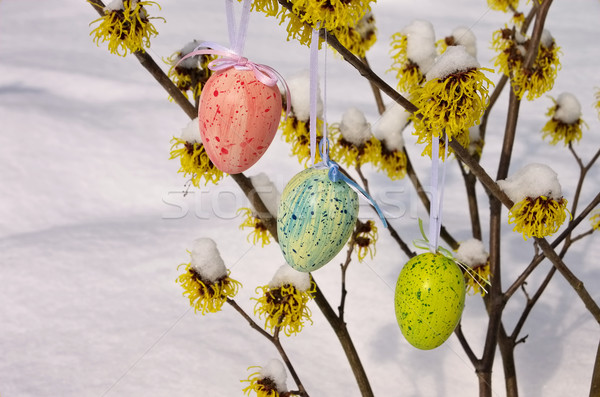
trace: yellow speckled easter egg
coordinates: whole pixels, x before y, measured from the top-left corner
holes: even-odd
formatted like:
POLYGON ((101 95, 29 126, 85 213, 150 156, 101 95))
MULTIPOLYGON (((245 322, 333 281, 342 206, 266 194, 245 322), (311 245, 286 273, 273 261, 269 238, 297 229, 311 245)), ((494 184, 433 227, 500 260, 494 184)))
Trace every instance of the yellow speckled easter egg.
POLYGON ((461 317, 465 299, 465 285, 463 273, 454 261, 440 254, 426 253, 416 256, 408 261, 404 266, 398 278, 395 291, 395 309, 396 317, 402 333, 408 342, 415 347, 424 350, 436 348, 446 341, 453 332, 461 317))
POLYGON ((294 176, 286 186, 281 197, 277 222, 279 243, 287 263, 298 271, 309 272, 316 270, 328 263, 342 248, 348 240, 353 230, 358 215, 358 198, 356 193, 343 181, 332 182, 329 178, 327 169, 308 168, 294 176))

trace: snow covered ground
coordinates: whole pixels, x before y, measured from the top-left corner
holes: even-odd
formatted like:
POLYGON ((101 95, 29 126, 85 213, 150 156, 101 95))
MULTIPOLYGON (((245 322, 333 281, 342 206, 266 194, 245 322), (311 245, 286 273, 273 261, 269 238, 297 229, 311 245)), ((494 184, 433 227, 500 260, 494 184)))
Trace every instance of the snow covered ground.
MULTIPOLYGON (((197 237, 214 238, 233 277, 245 285, 236 300, 251 313, 255 286, 266 284, 283 261, 278 246, 256 247, 248 243, 235 211, 248 203, 230 178, 182 197, 184 178, 177 174, 178 162, 169 160, 170 139, 188 124, 186 117, 132 56, 120 58, 93 44, 88 24, 98 16, 85 0, 34 1, 30 0, 1 0, 0 5, 0 391, 1 397, 42 396, 240 396, 248 366, 264 364, 277 355, 275 349, 228 306, 219 314, 196 316, 176 283, 177 265, 190 259, 186 251, 197 237)), ((436 351, 416 351, 399 333, 393 311, 393 287, 405 257, 381 226, 375 260, 350 266, 346 320, 377 396, 477 396, 477 381, 472 367, 454 336, 436 351)), ((599 333, 597 326, 566 282, 557 275, 522 331, 530 337, 517 348, 517 366, 522 396, 587 395, 599 333)), ((562 67, 551 96, 567 91, 577 94, 589 127, 577 149, 585 160, 598 148, 600 123, 592 106, 594 87, 600 87, 599 2, 586 0, 554 1, 547 24, 562 50, 562 67)), ((416 18, 432 21, 439 39, 461 24, 470 27, 477 34, 480 63, 489 65, 491 32, 505 24, 505 15, 487 9, 485 0, 432 1, 380 0, 374 8, 380 40, 368 55, 373 68, 391 83, 388 37, 416 18)), ((283 342, 311 396, 359 395, 338 341, 316 306, 312 304, 314 325, 283 342)), ((152 6, 149 13, 166 17, 167 23, 155 22, 160 33, 149 52, 158 61, 196 37, 228 44, 223 5, 215 0, 161 2, 162 12, 152 6)), ((523 103, 511 173, 529 162, 548 162, 559 175, 565 197, 572 199, 578 170, 566 149, 545 144, 540 133, 551 100, 544 96, 539 101, 523 103)), ((285 31, 273 20, 253 14, 245 54, 253 60, 273 66, 286 76, 308 67, 308 49, 287 41, 285 31)), ((373 124, 378 117, 368 85, 349 65, 329 54, 328 121, 336 122, 347 107, 358 106, 373 124)), ((375 193, 406 242, 418 237, 417 217, 425 214, 407 181, 391 182, 367 169, 375 193)), ((565 259, 596 300, 600 301, 597 235, 576 244, 565 259)), ((454 163, 449 169, 444 217, 450 231, 460 240, 470 239, 461 177, 454 163)), ((278 135, 268 153, 247 174, 269 173, 279 189, 301 168, 278 135)), ((506 225, 503 253, 506 284, 531 260, 532 247, 506 225)), ((468 297, 462 327, 478 353, 482 349, 486 316, 479 298, 468 297)), ((495 171, 507 100, 504 94, 490 119, 484 165, 495 171)), ((314 275, 334 307, 339 299, 339 272, 336 260, 314 275)), ((582 204, 597 194, 600 176, 595 166, 583 189, 582 204)), ((524 301, 518 296, 507 307, 507 327, 511 329, 524 301)), ((410 147, 411 156, 426 182, 428 160, 417 157, 422 149, 410 147)), ((500 360, 495 366, 494 395, 504 396, 500 360)), ((550 264, 544 263, 529 284, 538 284, 550 264)), ((374 217, 373 213, 363 204, 360 217, 374 217)))

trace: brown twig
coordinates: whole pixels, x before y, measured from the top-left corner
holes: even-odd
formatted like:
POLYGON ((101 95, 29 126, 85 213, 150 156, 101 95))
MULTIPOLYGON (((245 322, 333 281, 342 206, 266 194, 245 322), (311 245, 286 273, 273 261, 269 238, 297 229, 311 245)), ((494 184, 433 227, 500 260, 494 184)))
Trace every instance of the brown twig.
POLYGON ((338 316, 341 322, 344 322, 344 312, 347 292, 346 285, 346 274, 348 267, 351 262, 351 256, 354 249, 356 238, 358 231, 358 227, 360 223, 358 219, 356 225, 355 223, 355 228, 350 238, 349 245, 346 256, 345 262, 340 264, 341 270, 341 293, 340 304, 338 307, 338 316))
POLYGON ((311 279, 317 287, 314 296, 315 301, 336 334, 342 346, 361 392, 361 396, 366 397, 374 397, 373 392, 371 388, 370 383, 358 354, 351 338, 348 332, 345 322, 341 321, 327 301, 311 274, 311 279))
MULTIPOLYGON (((160 67, 148 53, 142 50, 134 51, 134 54, 140 63, 155 79, 189 117, 193 119, 197 117, 197 110, 194 106, 173 83, 171 79, 164 73, 160 67)), ((101 17, 105 15, 104 11, 105 5, 101 0, 88 0, 88 1, 101 17)))
POLYGON ((553 0, 544 0, 542 4, 537 8, 536 12, 536 16, 531 39, 530 39, 528 51, 527 52, 523 64, 523 68, 527 70, 531 69, 539 51, 539 46, 545 23, 547 14, 551 5, 553 0))
POLYGON ((476 185, 477 179, 471 172, 467 172, 459 159, 458 161, 458 165, 464 181, 468 202, 471 225, 472 235, 474 239, 482 240, 482 232, 476 191, 476 185))
POLYGON ((227 301, 249 324, 251 328, 255 330, 275 346, 296 384, 299 389, 301 396, 305 397, 309 396, 304 387, 287 354, 283 348, 280 341, 279 336, 280 327, 276 327, 275 332, 273 336, 268 333, 262 328, 232 299, 227 298, 227 301))
MULTIPOLYGON (((378 111, 380 115, 384 113, 386 109, 383 100, 381 93, 379 89, 373 82, 369 81, 374 97, 378 111)), ((360 57, 361 61, 368 67, 370 68, 369 64, 366 57, 360 57)))
POLYGON ((592 377, 591 385, 590 390, 589 397, 596 397, 600 396, 600 339, 599 342, 596 354, 592 377))
MULTIPOLYGON (((567 239, 575 228, 585 219, 594 208, 600 204, 600 193, 595 196, 595 197, 578 216, 570 221, 567 227, 559 236, 555 238, 551 244, 551 248, 555 248, 561 243, 567 239)), ((546 256, 542 253, 534 257, 528 266, 505 292, 504 297, 505 302, 509 300, 511 297, 526 280, 528 277, 543 260, 546 256)), ((576 240, 571 239, 570 243, 572 243, 576 240)))

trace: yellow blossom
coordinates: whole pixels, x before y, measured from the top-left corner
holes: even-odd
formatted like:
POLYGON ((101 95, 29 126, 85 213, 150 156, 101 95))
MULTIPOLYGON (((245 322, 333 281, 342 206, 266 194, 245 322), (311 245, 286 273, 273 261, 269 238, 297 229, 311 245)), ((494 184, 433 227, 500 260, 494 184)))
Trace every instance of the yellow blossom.
POLYGON ((375 244, 378 238, 377 228, 374 222, 370 220, 363 222, 357 219, 353 238, 351 242, 356 245, 359 262, 363 262, 368 253, 372 260, 376 250, 375 244))
POLYGON ((276 328, 282 329, 288 337, 301 331, 304 325, 305 320, 312 322, 311 317, 311 312, 307 305, 315 289, 315 284, 311 282, 311 289, 306 291, 301 291, 291 284, 286 284, 279 287, 272 287, 267 285, 256 288, 262 291, 262 296, 253 299, 257 301, 254 311, 260 318, 265 318, 265 329, 274 332, 276 328))
POLYGON ((297 40, 303 45, 309 44, 311 40, 312 28, 319 24, 320 28, 324 28, 332 32, 344 40, 344 30, 340 31, 341 35, 337 35, 336 29, 350 27, 356 28, 362 17, 370 11, 370 3, 375 0, 295 0, 291 11, 279 5, 277 0, 256 0, 253 4, 253 10, 264 12, 268 16, 275 16, 280 20, 280 24, 287 24, 286 29, 288 33, 288 40, 292 39, 297 40))
POLYGON ((302 22, 305 22, 314 27, 318 24, 323 28, 331 31, 341 26, 354 26, 366 13, 370 11, 370 3, 374 0, 294 0, 293 11, 299 18, 302 22))
MULTIPOLYGON (((494 58, 494 66, 496 66, 499 72, 509 76, 512 70, 515 70, 520 67, 523 61, 525 47, 522 46, 522 42, 518 42, 515 37, 516 33, 515 27, 511 28, 506 27, 494 32, 492 38, 492 49, 500 53, 494 58)), ((519 40, 524 39, 519 35, 519 40)))
POLYGON ((359 57, 365 57, 367 51, 377 40, 374 16, 369 11, 363 18, 359 20, 355 26, 343 25, 337 28, 333 33, 343 46, 359 57))
POLYGON ((345 139, 341 133, 339 124, 332 124, 329 128, 330 149, 330 157, 348 167, 362 166, 367 163, 371 163, 375 166, 379 166, 381 159, 381 142, 372 136, 368 140, 361 144, 357 145, 345 139))
POLYGON ((293 395, 288 393, 282 385, 278 385, 273 377, 274 376, 265 376, 262 372, 262 367, 250 367, 247 369, 254 368, 258 368, 259 370, 249 375, 248 379, 241 381, 244 382, 249 382, 249 385, 242 390, 245 395, 250 395, 252 391, 255 392, 257 397, 281 397, 285 396, 287 397, 293 395))
POLYGON ((555 105, 547 110, 549 111, 545 115, 552 117, 545 125, 542 130, 544 139, 548 137, 551 139, 550 144, 554 145, 561 141, 564 141, 565 146, 574 141, 579 141, 582 136, 582 126, 586 124, 580 117, 572 123, 566 123, 554 117, 556 112, 559 108, 557 101, 551 97, 555 105))
MULTIPOLYGON (((298 158, 300 164, 307 165, 311 158, 310 137, 310 124, 309 120, 305 121, 298 120, 293 114, 289 114, 287 119, 281 121, 280 128, 282 131, 282 136, 286 142, 292 145, 291 153, 298 158)), ((317 138, 316 161, 320 161, 318 151, 318 143, 321 141, 323 124, 322 120, 318 119, 317 122, 317 138)))
POLYGON ((509 213, 509 223, 515 225, 513 230, 523 234, 524 239, 531 237, 546 237, 556 232, 565 220, 567 216, 567 200, 563 198, 557 200, 544 196, 540 196, 536 198, 527 197, 521 201, 514 204, 509 213))
POLYGON ((188 95, 188 91, 192 91, 192 98, 197 101, 200 96, 202 88, 213 72, 207 66, 216 57, 209 55, 201 55, 189 58, 178 64, 179 61, 199 44, 199 41, 194 41, 182 49, 172 54, 166 61, 171 67, 169 70, 168 75, 173 81, 176 86, 181 90, 185 97, 189 99, 188 95))
POLYGON ((170 159, 180 158, 180 162, 181 166, 178 172, 183 173, 185 177, 191 174, 191 182, 195 187, 199 187, 200 180, 204 177, 205 185, 209 182, 216 184, 219 180, 223 178, 224 173, 215 166, 209 158, 202 143, 191 143, 179 138, 174 137, 171 142, 173 142, 170 155, 170 159))
POLYGON ((598 90, 595 95, 596 100, 595 107, 598 111, 598 115, 600 118, 600 90, 598 90))
POLYGON ((260 241, 263 248, 266 245, 270 244, 270 235, 266 227, 260 218, 249 208, 240 208, 237 212, 238 214, 242 213, 245 218, 243 222, 240 226, 240 229, 250 228, 253 229, 247 238, 249 242, 252 236, 252 241, 255 245, 260 241))
MULTIPOLYGON (((456 138, 463 147, 468 147, 469 141, 468 129, 479 122, 487 105, 488 97, 488 88, 491 82, 478 68, 472 68, 468 70, 453 73, 443 78, 435 78, 428 81, 421 87, 417 88, 414 93, 413 102, 418 108, 414 115, 415 133, 418 137, 418 143, 427 143, 424 153, 431 155, 431 139, 432 135, 440 137, 445 133, 450 141, 456 138)), ((440 156, 443 156, 443 150, 440 150, 440 156)))
POLYGON ((538 52, 531 68, 525 68, 523 64, 526 51, 532 41, 521 35, 514 29, 504 28, 494 33, 492 45, 499 53, 494 63, 503 74, 511 77, 511 84, 514 92, 520 100, 526 94, 529 101, 537 98, 552 88, 560 65, 558 54, 560 49, 555 43, 553 38, 547 34, 540 43, 538 52))
POLYGON ((544 93, 552 89, 558 70, 561 68, 558 56, 559 49, 553 41, 551 47, 546 47, 541 44, 540 45, 538 54, 531 69, 522 68, 515 70, 511 83, 514 92, 520 100, 527 92, 527 99, 532 100, 538 98, 544 93))
POLYGON ((381 144, 381 155, 380 153, 381 160, 379 164, 379 169, 385 172, 391 180, 395 180, 402 179, 406 175, 407 167, 407 159, 405 154, 403 150, 388 150, 384 140, 381 144))
POLYGON ((465 282, 467 291, 472 295, 480 294, 481 296, 485 296, 486 291, 485 288, 486 284, 489 284, 490 274, 490 270, 489 261, 488 263, 477 265, 472 267, 468 267, 468 270, 464 272, 465 282))
POLYGON ((410 94, 425 81, 425 76, 418 64, 409 59, 407 53, 407 43, 408 39, 405 33, 394 33, 392 37, 391 48, 390 52, 392 56, 393 62, 390 71, 396 71, 397 89, 410 94))
MULTIPOLYGON (((425 144, 424 148, 421 154, 423 156, 428 155, 431 159, 432 153, 432 139, 433 135, 430 130, 415 130, 414 134, 417 136, 417 144, 425 144)), ((462 130, 455 134, 453 138, 464 148, 470 148, 470 136, 467 130, 462 130)), ((438 142, 439 146, 438 152, 440 160, 445 160, 445 139, 440 138, 438 142)), ((448 154, 452 154, 454 152, 452 148, 448 146, 448 154)))
POLYGON ((214 282, 211 282, 205 279, 192 267, 191 263, 182 264, 178 267, 185 266, 184 273, 179 276, 176 281, 181 284, 184 289, 183 295, 189 299, 191 305, 196 312, 200 311, 202 315, 210 312, 215 313, 221 310, 222 307, 228 298, 233 298, 237 293, 241 285, 239 282, 229 277, 230 272, 227 269, 227 276, 222 277, 214 282))
POLYGON ((507 12, 509 9, 513 11, 517 9, 519 2, 519 0, 488 0, 488 5, 490 9, 505 12, 507 12))
POLYGON ((523 13, 519 12, 514 12, 511 21, 513 25, 520 28, 523 24, 525 21, 525 16, 523 13))
POLYGON ((149 17, 145 7, 152 5, 160 6, 155 1, 141 0, 123 0, 121 6, 109 7, 105 7, 103 16, 93 21, 90 25, 97 23, 100 24, 89 34, 94 36, 94 42, 98 45, 102 42, 108 41, 108 49, 111 53, 124 56, 129 52, 143 51, 150 46, 150 38, 159 34, 150 19, 165 19, 158 17, 149 17))
POLYGON ((600 211, 596 211, 590 218, 593 230, 599 230, 600 228, 600 211))

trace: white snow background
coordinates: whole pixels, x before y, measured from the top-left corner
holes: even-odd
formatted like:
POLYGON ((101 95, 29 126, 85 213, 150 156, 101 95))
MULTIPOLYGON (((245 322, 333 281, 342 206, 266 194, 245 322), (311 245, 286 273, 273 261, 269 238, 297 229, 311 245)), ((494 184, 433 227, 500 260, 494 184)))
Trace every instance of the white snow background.
MULTIPOLYGON (((245 285, 235 300, 251 314, 256 287, 267 283, 284 260, 276 244, 261 248, 248 242, 235 210, 248 203, 231 178, 181 197, 185 179, 177 173, 178 160, 169 160, 170 139, 189 123, 185 115, 131 55, 123 58, 109 54, 105 44, 97 48, 89 34, 96 13, 85 0, 0 0, 0 396, 5 397, 40 396, 240 396, 248 366, 265 364, 278 353, 228 305, 219 314, 195 315, 176 280, 178 264, 190 261, 187 251, 197 237, 213 237, 233 277, 245 285)), ((363 264, 353 263, 349 270, 346 321, 377 396, 477 396, 477 376, 454 336, 434 351, 418 351, 404 340, 395 321, 392 288, 406 258, 380 223, 376 257, 363 264)), ((599 328, 569 285, 557 274, 522 330, 528 341, 516 348, 516 363, 523 396, 587 396, 599 334, 599 328)), ((586 0, 554 1, 546 25, 562 49, 562 69, 550 94, 556 98, 564 90, 575 94, 582 105, 583 117, 590 127, 576 148, 585 161, 598 148, 600 123, 592 106, 594 87, 600 86, 600 2, 586 0)), ((478 59, 483 66, 491 66, 490 34, 507 22, 507 15, 488 10, 485 0, 432 1, 380 0, 373 8, 380 40, 368 54, 372 68, 392 84, 389 37, 417 18, 432 21, 438 40, 462 25, 472 28, 478 39, 478 59)), ((356 396, 360 395, 337 339, 314 303, 310 303, 315 324, 282 342, 311 396, 356 396)), ((149 52, 158 62, 194 38, 228 44, 223 3, 215 0, 161 1, 162 11, 150 6, 149 15, 166 17, 167 23, 153 21, 160 33, 149 52)), ((566 148, 543 143, 540 132, 552 101, 545 95, 537 101, 522 104, 510 175, 529 162, 546 162, 558 173, 566 199, 572 199, 579 170, 566 148)), ((308 49, 286 40, 286 32, 275 20, 253 13, 245 53, 252 60, 273 66, 286 77, 308 67, 308 49)), ((348 107, 361 108, 372 126, 378 118, 370 88, 355 70, 330 52, 328 56, 327 102, 328 122, 337 122, 348 107)), ((373 193, 407 242, 418 237, 417 217, 426 215, 407 179, 393 183, 366 167, 373 193)), ((448 164, 444 223, 458 240, 470 239, 463 182, 455 162, 448 164)), ((575 244, 565 259, 596 300, 600 301, 600 277, 597 235, 575 244)), ((264 157, 246 175, 267 172, 280 190, 301 167, 278 134, 264 157)), ((504 288, 529 262, 534 249, 505 223, 503 244, 504 288)), ((477 354, 481 353, 487 319, 480 297, 468 297, 463 317, 463 329, 477 354)), ((506 90, 491 115, 483 164, 495 176, 507 101, 506 90)), ((333 307, 339 305, 339 258, 314 274, 333 307)), ((428 181, 429 160, 420 157, 412 135, 405 133, 408 149, 425 185, 428 181)), ((520 292, 506 308, 505 326, 511 331, 525 301, 520 292)), ((596 166, 584 186, 580 208, 596 194, 600 181, 596 166)), ((495 354, 494 396, 505 396, 499 353, 495 354)), ((551 265, 545 261, 531 278, 528 288, 534 290, 551 265)), ((374 219, 374 212, 362 201, 360 217, 374 219)), ((482 214, 487 212, 486 196, 479 185, 482 214)), ((288 376, 288 388, 296 387, 288 376)))

